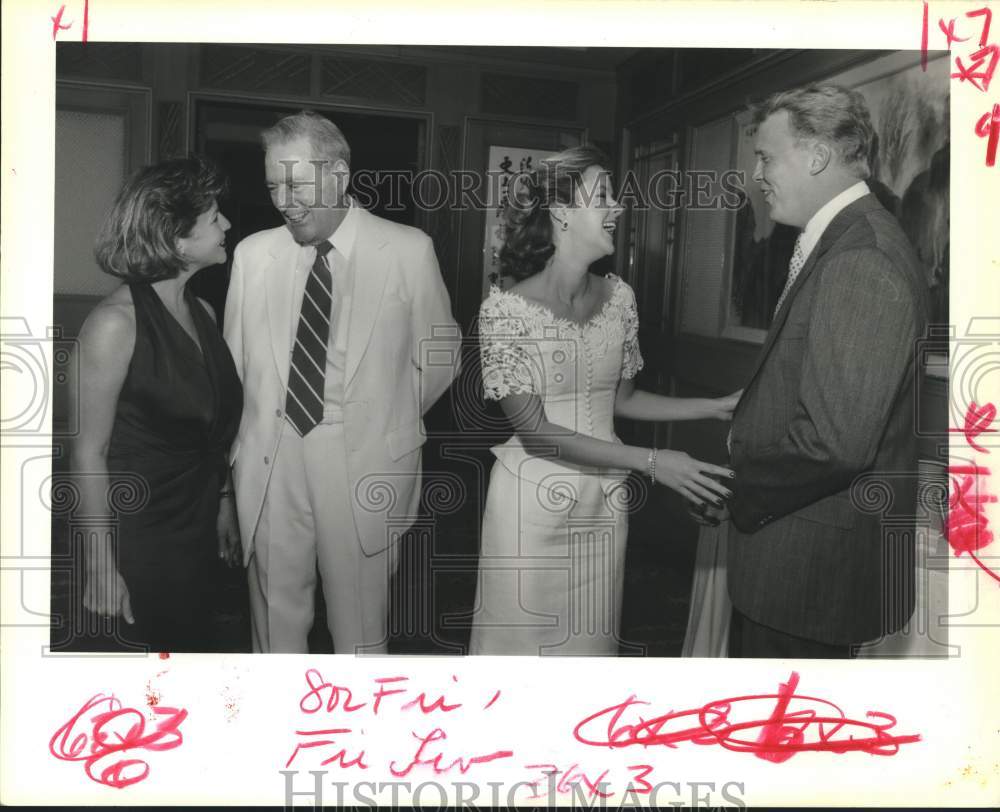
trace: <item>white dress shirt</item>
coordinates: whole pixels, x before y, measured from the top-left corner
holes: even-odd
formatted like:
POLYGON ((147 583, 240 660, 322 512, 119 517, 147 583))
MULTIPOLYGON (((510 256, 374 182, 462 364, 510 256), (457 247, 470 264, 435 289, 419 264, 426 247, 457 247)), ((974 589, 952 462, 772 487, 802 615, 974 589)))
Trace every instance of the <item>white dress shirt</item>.
POLYGON ((869 193, 869 188, 864 181, 859 181, 830 200, 816 212, 808 222, 801 234, 800 245, 803 256, 803 261, 807 260, 812 251, 818 243, 824 232, 832 220, 847 206, 869 193))

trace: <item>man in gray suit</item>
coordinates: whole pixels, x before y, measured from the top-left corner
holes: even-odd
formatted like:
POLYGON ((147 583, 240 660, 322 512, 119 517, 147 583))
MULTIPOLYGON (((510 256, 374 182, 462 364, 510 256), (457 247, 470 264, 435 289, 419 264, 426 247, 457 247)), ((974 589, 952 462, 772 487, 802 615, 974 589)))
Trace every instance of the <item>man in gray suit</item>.
POLYGON ((728 557, 728 585, 734 609, 729 656, 758 657, 850 657, 855 646, 896 630, 913 614, 913 534, 883 534, 879 514, 864 510, 850 492, 861 475, 875 476, 892 491, 894 513, 913 514, 915 500, 916 449, 914 427, 915 341, 926 331, 927 293, 917 258, 896 220, 880 205, 866 184, 874 129, 862 95, 836 86, 815 86, 774 95, 758 109, 755 181, 759 183, 774 221, 801 228, 785 284, 759 359, 732 420, 731 465, 736 473, 728 557))

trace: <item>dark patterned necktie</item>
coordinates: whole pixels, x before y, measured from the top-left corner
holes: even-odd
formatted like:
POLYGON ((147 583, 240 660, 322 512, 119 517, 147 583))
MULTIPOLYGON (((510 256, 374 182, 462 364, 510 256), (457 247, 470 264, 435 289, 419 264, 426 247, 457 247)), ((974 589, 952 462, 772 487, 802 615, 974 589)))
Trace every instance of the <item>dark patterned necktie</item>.
POLYGON ((801 243, 802 243, 802 234, 800 234, 795 241, 793 252, 789 266, 789 272, 784 286, 774 310, 774 315, 776 315, 805 264, 805 258, 801 243))
POLYGON ((305 287, 289 373, 286 403, 286 417, 300 435, 304 436, 322 420, 324 408, 324 386, 332 300, 332 275, 325 257, 332 247, 330 242, 325 240, 316 246, 316 257, 305 287))

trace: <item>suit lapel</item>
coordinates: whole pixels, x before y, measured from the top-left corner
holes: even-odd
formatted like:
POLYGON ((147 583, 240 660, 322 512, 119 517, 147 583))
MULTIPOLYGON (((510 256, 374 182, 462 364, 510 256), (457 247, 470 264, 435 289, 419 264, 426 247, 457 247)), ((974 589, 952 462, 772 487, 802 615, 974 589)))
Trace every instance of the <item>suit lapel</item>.
POLYGON ((288 234, 288 240, 283 240, 272 248, 270 265, 265 270, 266 275, 265 282, 270 341, 278 374, 283 388, 287 387, 291 349, 291 337, 292 299, 300 247, 288 234))
POLYGON ((811 253, 777 314, 772 322, 752 372, 744 389, 744 398, 749 390, 770 352, 787 319, 794 299, 823 256, 832 248, 843 233, 858 219, 880 206, 874 195, 869 193, 846 207, 835 216, 821 236, 820 240, 811 253))
POLYGON ((354 377, 370 341, 379 310, 389 272, 389 254, 384 249, 388 242, 375 217, 363 209, 359 209, 358 228, 354 247, 353 290, 346 353, 345 388, 354 377))

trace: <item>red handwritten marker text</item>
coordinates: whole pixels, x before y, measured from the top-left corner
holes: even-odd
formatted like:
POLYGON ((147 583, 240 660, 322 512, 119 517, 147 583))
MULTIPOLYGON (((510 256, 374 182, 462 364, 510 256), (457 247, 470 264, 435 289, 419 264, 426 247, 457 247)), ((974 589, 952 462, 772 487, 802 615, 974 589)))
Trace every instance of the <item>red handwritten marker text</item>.
POLYGON ((887 712, 867 711, 865 720, 850 719, 833 701, 796 693, 800 675, 793 671, 789 680, 780 685, 777 693, 736 696, 712 701, 700 707, 653 716, 639 715, 639 708, 651 704, 634 696, 590 714, 578 723, 573 732, 577 741, 590 746, 612 748, 659 745, 672 748, 684 742, 705 746, 717 745, 729 750, 752 753, 759 758, 777 763, 786 761, 799 752, 822 751, 839 753, 856 752, 887 756, 896 754, 900 746, 921 740, 918 734, 897 735, 890 732, 897 720, 887 712), (770 710, 764 715, 754 715, 753 708, 770 705, 770 710))
MULTIPOLYGON (((987 566, 975 553, 992 543, 994 535, 988 526, 988 519, 985 513, 985 505, 997 502, 997 496, 986 492, 986 479, 991 469, 974 464, 968 465, 951 465, 948 469, 951 480, 948 514, 943 533, 956 556, 967 554, 979 567, 999 583, 1000 577, 987 566)), ((969 403, 962 431, 969 447, 987 455, 990 451, 975 441, 981 434, 996 432, 990 426, 997 414, 996 406, 990 402, 981 407, 974 402, 969 403)))
MULTIPOLYGON (((986 6, 965 12, 962 28, 966 35, 956 32, 957 18, 951 18, 946 22, 943 17, 938 20, 938 28, 944 37, 945 46, 949 51, 962 43, 967 43, 968 53, 955 55, 953 59, 954 71, 949 76, 961 83, 967 83, 982 93, 987 93, 1000 61, 1000 46, 989 41, 992 18, 992 10, 986 6), (977 17, 982 19, 977 31, 974 24, 977 17)), ((994 104, 993 110, 982 115, 975 124, 974 130, 977 136, 987 138, 986 167, 995 167, 998 144, 1000 140, 1000 105, 994 104)), ((921 64, 923 71, 927 71, 929 40, 929 4, 926 0, 923 4, 921 35, 921 64)))
POLYGON ((124 708, 116 697, 97 694, 89 699, 50 739, 49 748, 52 756, 65 761, 82 761, 88 778, 100 784, 120 789, 146 779, 151 771, 148 763, 142 759, 124 757, 130 753, 145 751, 163 751, 176 748, 184 742, 180 727, 187 715, 187 710, 157 706, 150 709, 157 717, 152 730, 147 730, 147 718, 141 711, 131 708, 124 708))

